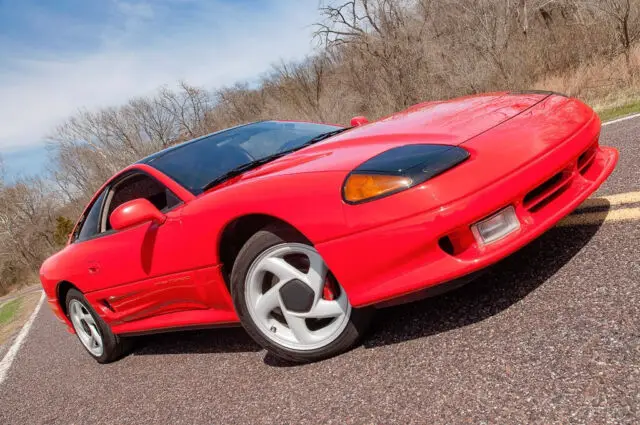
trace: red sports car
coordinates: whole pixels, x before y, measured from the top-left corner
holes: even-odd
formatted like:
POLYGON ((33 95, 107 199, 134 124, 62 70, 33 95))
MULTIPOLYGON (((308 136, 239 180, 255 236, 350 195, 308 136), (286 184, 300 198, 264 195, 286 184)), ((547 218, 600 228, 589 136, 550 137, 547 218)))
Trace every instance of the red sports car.
POLYGON ((353 119, 351 128, 303 122, 265 121, 231 128, 172 147, 141 160, 112 177, 92 198, 64 249, 47 260, 41 268, 41 280, 51 308, 99 363, 112 361, 123 353, 127 336, 151 332, 240 323, 257 342, 277 356, 294 361, 314 361, 351 348, 366 329, 374 306, 406 301, 424 295, 442 283, 459 282, 516 251, 553 226, 595 191, 614 169, 618 156, 616 149, 599 146, 600 120, 593 110, 576 99, 545 92, 506 92, 424 103, 370 124, 361 118, 353 119))

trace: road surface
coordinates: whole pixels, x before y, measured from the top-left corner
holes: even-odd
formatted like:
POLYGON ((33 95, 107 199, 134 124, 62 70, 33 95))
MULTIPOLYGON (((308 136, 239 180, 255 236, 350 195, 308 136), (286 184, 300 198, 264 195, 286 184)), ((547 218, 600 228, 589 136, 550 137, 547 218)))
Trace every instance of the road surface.
MULTIPOLYGON (((380 311, 372 331, 359 348, 336 358, 310 365, 292 366, 277 361, 254 344, 240 328, 177 333, 138 338, 134 353, 111 365, 98 365, 55 319, 46 305, 40 310, 0 389, 0 424, 84 424, 339 423, 445 423, 574 423, 597 424, 640 423, 640 223, 637 219, 640 198, 625 195, 612 206, 612 220, 592 219, 589 225, 558 227, 503 262, 478 281, 445 296, 380 311)), ((621 149, 620 166, 596 195, 626 194, 640 190, 640 118, 611 124, 603 129, 601 142, 621 149)))

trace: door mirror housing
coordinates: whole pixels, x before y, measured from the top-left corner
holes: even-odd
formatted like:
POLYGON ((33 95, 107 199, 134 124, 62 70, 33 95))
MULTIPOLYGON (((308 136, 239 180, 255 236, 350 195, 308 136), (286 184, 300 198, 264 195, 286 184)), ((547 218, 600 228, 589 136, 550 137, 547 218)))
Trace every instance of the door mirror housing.
POLYGON ((166 221, 166 216, 161 212, 150 202, 143 198, 139 198, 124 203, 116 208, 112 213, 109 218, 112 228, 116 230, 120 230, 132 227, 147 222, 151 222, 160 225, 166 221))
POLYGON ((350 123, 352 127, 355 127, 363 125, 369 123, 368 119, 364 116, 356 116, 351 119, 350 123))

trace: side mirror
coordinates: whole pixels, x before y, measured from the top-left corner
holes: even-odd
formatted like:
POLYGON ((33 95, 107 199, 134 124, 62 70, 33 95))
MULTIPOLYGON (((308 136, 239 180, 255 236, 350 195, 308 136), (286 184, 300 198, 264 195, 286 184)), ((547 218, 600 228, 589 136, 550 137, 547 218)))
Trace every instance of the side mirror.
POLYGON ((151 202, 143 198, 139 198, 124 203, 116 208, 112 213, 109 218, 112 228, 116 230, 120 230, 138 225, 150 221, 156 224, 161 224, 165 222, 166 216, 159 211, 151 202))
POLYGON ((351 126, 354 127, 360 126, 368 123, 369 122, 367 118, 364 116, 355 116, 357 117, 353 117, 350 122, 351 126))

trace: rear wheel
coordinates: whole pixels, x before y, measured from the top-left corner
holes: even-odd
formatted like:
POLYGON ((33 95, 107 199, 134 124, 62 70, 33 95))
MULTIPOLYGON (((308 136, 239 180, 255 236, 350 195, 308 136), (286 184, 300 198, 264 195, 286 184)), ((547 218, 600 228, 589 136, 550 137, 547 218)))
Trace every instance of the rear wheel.
POLYGON ((278 357, 295 362, 315 361, 332 356, 347 350, 354 345, 366 329, 371 315, 370 309, 353 309, 345 292, 330 271, 318 251, 295 232, 281 228, 271 228, 260 231, 250 238, 241 250, 235 262, 232 273, 232 297, 241 321, 248 333, 261 345, 278 357))
POLYGON ((93 358, 100 363, 109 363, 121 357, 126 350, 127 346, 126 342, 120 337, 112 332, 109 327, 97 314, 83 295, 78 290, 72 289, 67 293, 66 300, 67 312, 76 334, 82 345, 93 358))

